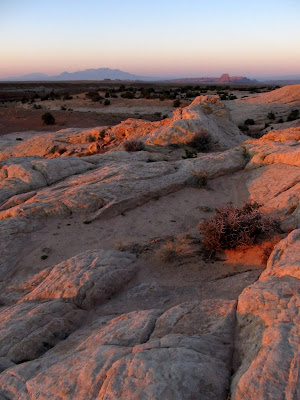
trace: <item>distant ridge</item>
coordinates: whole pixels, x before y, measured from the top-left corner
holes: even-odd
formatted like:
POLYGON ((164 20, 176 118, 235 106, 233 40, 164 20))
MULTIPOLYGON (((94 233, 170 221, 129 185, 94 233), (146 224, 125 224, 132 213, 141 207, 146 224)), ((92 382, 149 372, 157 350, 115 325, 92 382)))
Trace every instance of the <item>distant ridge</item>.
POLYGON ((122 71, 118 69, 102 68, 96 69, 87 69, 82 71, 70 72, 64 72, 58 75, 51 76, 46 74, 38 73, 33 73, 25 75, 20 76, 16 76, 5 78, 0 79, 0 80, 5 81, 61 81, 90 80, 94 81, 99 79, 101 81, 107 79, 113 80, 146 81, 155 81, 163 79, 146 76, 141 76, 122 71))

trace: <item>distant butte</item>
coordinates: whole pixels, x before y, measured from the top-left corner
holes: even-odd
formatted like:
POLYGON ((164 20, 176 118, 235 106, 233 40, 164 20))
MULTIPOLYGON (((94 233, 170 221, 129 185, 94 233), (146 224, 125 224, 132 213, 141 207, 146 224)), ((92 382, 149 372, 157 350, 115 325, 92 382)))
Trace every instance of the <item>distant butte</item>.
POLYGON ((238 76, 236 76, 230 77, 229 74, 222 74, 220 78, 214 77, 208 77, 186 78, 182 78, 171 80, 171 82, 190 83, 228 83, 245 84, 249 84, 258 82, 256 80, 252 80, 246 77, 238 76))

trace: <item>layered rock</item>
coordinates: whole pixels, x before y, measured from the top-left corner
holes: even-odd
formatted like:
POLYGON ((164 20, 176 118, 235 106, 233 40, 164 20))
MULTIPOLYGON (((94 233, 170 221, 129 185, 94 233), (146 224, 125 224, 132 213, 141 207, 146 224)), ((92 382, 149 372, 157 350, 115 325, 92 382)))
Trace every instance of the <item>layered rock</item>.
POLYGON ((0 394, 8 399, 17 396, 24 399, 36 398, 45 399, 50 397, 58 399, 68 398, 77 399, 87 398, 92 399, 148 398, 173 399, 224 399, 227 395, 230 376, 230 354, 232 350, 233 331, 235 316, 235 301, 224 301, 216 300, 202 303, 185 303, 163 313, 158 310, 146 310, 121 315, 115 318, 109 317, 99 318, 85 328, 75 333, 37 360, 6 370, 0 377, 0 394))
POLYGON ((53 268, 47 277, 28 295, 24 297, 21 301, 34 301, 44 299, 64 299, 69 302, 75 303, 79 307, 85 309, 90 309, 96 304, 102 302, 115 293, 126 283, 133 277, 137 269, 135 262, 137 258, 133 255, 128 253, 116 251, 105 251, 87 251, 59 264, 53 268))
POLYGON ((129 119, 113 127, 103 127, 86 130, 67 129, 52 133, 35 136, 13 145, 8 137, 7 144, 3 138, 0 144, 0 160, 6 160, 11 157, 38 156, 49 158, 63 157, 77 155, 89 155, 116 149, 126 139, 138 138, 149 145, 185 144, 191 141, 198 132, 204 129, 210 133, 215 149, 224 150, 236 146, 248 138, 241 133, 235 123, 231 121, 230 113, 218 96, 198 96, 189 106, 175 110, 174 117, 156 122, 129 119))
MULTIPOLYGON (((162 162, 148 163, 144 161, 138 161, 142 155, 134 154, 124 162, 124 152, 115 152, 113 160, 110 153, 99 156, 99 166, 91 172, 87 172, 70 178, 39 191, 21 204, 15 205, 11 202, 12 207, 0 212, 0 219, 15 217, 44 217, 48 215, 69 215, 73 213, 86 213, 93 219, 106 214, 115 212, 119 213, 129 208, 133 208, 144 203, 155 196, 160 196, 183 188, 190 177, 197 172, 204 172, 208 178, 212 178, 242 169, 246 162, 243 148, 237 148, 221 153, 214 153, 193 159, 174 162, 162 162)), ((56 159, 51 161, 55 163, 56 159)))
POLYGON ((266 271, 262 275, 258 282, 245 289, 238 299, 237 316, 237 333, 235 361, 235 373, 232 384, 232 399, 237 400, 244 400, 256 398, 263 399, 285 399, 296 400, 300 394, 299 354, 300 346, 299 342, 300 326, 299 312, 300 298, 300 286, 299 277, 300 271, 299 256, 300 234, 299 230, 293 232, 285 239, 276 246, 270 257, 266 271))
POLYGON ((300 105, 300 83, 295 85, 289 85, 266 93, 262 93, 248 98, 243 98, 236 101, 244 102, 252 104, 283 104, 296 105, 300 105))

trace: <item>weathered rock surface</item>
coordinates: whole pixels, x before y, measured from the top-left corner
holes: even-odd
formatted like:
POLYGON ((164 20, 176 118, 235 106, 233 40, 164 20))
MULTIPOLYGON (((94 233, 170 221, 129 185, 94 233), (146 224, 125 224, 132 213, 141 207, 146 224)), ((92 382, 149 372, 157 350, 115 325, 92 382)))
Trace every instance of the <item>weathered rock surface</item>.
POLYGON ((44 217, 48 215, 69 215, 73 213, 88 213, 90 218, 96 218, 102 215, 115 212, 119 213, 129 208, 133 208, 146 202, 155 196, 170 193, 184 187, 189 177, 198 172, 205 173, 209 179, 242 169, 246 162, 243 148, 235 148, 221 153, 208 154, 198 158, 178 161, 173 163, 167 162, 148 163, 135 160, 141 156, 133 154, 130 161, 124 162, 123 152, 116 152, 112 162, 110 153, 99 156, 102 165, 92 171, 72 177, 39 191, 32 197, 23 203, 0 212, 0 219, 20 216, 25 217, 44 217), (105 162, 106 158, 110 161, 105 162))
POLYGON ((18 363, 37 358, 60 341, 64 339, 81 325, 84 319, 85 313, 74 305, 55 300, 42 303, 32 302, 23 302, 7 308, 0 313, 0 357, 7 357, 13 362, 18 363))
POLYGON ((143 398, 176 399, 226 399, 230 376, 230 354, 232 350, 233 333, 235 316, 235 301, 215 301, 184 304, 169 310, 165 313, 155 310, 134 312, 114 318, 110 317, 101 318, 85 328, 75 333, 37 360, 6 370, 0 377, 0 394, 9 399, 18 396, 24 399, 68 398, 77 399, 87 398, 92 399, 118 399, 122 398, 139 399, 143 398))
POLYGON ((237 101, 245 102, 252 104, 266 104, 270 103, 275 104, 281 104, 300 105, 300 84, 293 85, 288 85, 270 92, 258 94, 258 95, 247 98, 238 99, 237 101))
POLYGON ((5 160, 12 157, 33 156, 39 156, 47 158, 76 155, 89 155, 114 149, 126 139, 138 138, 150 145, 162 145, 188 143, 201 129, 205 129, 211 134, 214 145, 217 150, 224 150, 240 144, 247 138, 231 120, 230 114, 223 102, 216 96, 199 96, 187 108, 174 110, 174 117, 156 122, 152 122, 129 119, 116 126, 103 129, 103 127, 88 130, 68 129, 29 138, 17 144, 5 143, 4 138, 0 144, 0 160, 5 160))
POLYGON ((99 251, 87 251, 59 264, 53 268, 47 277, 28 295, 24 297, 21 301, 34 301, 44 299, 64 299, 69 302, 75 303, 79 308, 90 309, 96 304, 102 302, 115 293, 131 279, 137 270, 136 262, 136 257, 129 253, 121 252, 116 250, 106 251, 101 250, 99 251))
MULTIPOLYGON (((27 192, 53 184, 68 177, 69 176, 78 174, 89 170, 96 167, 92 164, 77 158, 62 158, 51 160, 47 160, 36 157, 20 157, 16 158, 12 158, 3 162, 0 162, 0 170, 2 175, 2 179, 0 179, 0 203, 1 209, 7 209, 11 203, 12 205, 14 200, 10 200, 10 203, 5 204, 5 201, 18 194, 27 192)), ((20 199, 15 201, 17 202, 21 200, 20 199)))
POLYGON ((245 289, 238 299, 237 315, 238 327, 238 334, 236 342, 237 348, 235 356, 235 373, 232 384, 232 399, 237 400, 244 400, 256 398, 263 399, 286 399, 295 400, 299 398, 300 392, 299 355, 300 346, 299 342, 300 326, 299 310, 300 300, 300 283, 298 277, 300 272, 299 259, 299 231, 295 231, 276 246, 270 257, 267 268, 258 282, 245 289))

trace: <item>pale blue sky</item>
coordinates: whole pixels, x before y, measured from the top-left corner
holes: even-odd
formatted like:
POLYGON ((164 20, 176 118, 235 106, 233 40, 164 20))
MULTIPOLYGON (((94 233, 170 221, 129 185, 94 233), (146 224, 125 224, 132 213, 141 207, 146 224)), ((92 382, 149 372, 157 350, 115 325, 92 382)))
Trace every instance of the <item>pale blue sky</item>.
POLYGON ((280 75, 300 73, 300 0, 158 0, 147 1, 129 0, 0 0, 0 77, 33 72, 42 72, 52 74, 89 68, 109 67, 121 69, 132 73, 155 76, 188 76, 217 75, 224 72, 249 76, 280 75))

